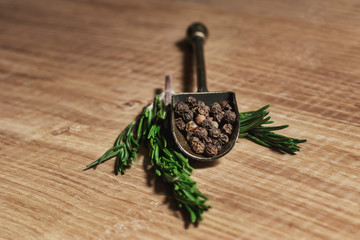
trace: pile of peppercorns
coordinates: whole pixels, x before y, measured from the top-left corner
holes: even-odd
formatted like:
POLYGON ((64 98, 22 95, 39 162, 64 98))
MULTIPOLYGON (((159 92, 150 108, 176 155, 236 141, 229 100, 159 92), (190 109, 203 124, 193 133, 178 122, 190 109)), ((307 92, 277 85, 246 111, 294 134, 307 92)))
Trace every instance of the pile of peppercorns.
POLYGON ((203 101, 198 101, 193 97, 191 96, 186 99, 185 103, 181 102, 177 103, 174 110, 175 114, 175 124, 179 130, 183 133, 186 139, 194 152, 198 154, 202 154, 208 156, 214 156, 218 154, 224 144, 225 144, 229 141, 229 137, 233 131, 233 125, 236 120, 236 115, 232 108, 227 100, 223 100, 219 103, 215 101, 209 108, 203 101))

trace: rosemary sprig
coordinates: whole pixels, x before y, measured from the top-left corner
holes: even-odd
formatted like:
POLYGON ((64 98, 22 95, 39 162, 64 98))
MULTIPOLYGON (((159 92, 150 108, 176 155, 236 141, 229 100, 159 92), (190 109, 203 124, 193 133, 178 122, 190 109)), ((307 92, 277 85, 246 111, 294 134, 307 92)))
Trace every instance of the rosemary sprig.
POLYGON ((138 139, 134 137, 134 127, 137 122, 132 122, 123 130, 116 140, 114 146, 107 151, 97 160, 86 166, 88 168, 95 167, 105 161, 116 156, 115 167, 114 171, 116 175, 120 172, 123 174, 126 172, 126 168, 130 167, 133 161, 136 161, 136 155, 138 151, 139 144, 138 139))
POLYGON ((148 147, 151 165, 155 167, 155 171, 157 175, 162 177, 163 180, 172 184, 174 198, 175 198, 180 208, 184 208, 189 212, 191 221, 194 223, 199 220, 202 220, 202 216, 203 212, 208 210, 210 206, 204 203, 209 199, 205 195, 201 194, 197 188, 195 183, 190 177, 193 169, 189 164, 188 159, 184 157, 181 153, 172 148, 168 148, 166 137, 167 137, 166 132, 169 113, 171 111, 164 106, 164 102, 155 97, 154 104, 153 113, 155 116, 152 122, 152 126, 145 141, 148 147))
MULTIPOLYGON (((131 165, 133 161, 136 161, 136 156, 139 146, 143 146, 149 148, 149 156, 151 164, 155 169, 156 174, 161 177, 166 182, 170 183, 173 189, 173 195, 180 208, 184 208, 189 212, 191 221, 194 223, 202 219, 202 214, 211 207, 205 203, 208 199, 205 195, 201 194, 197 188, 196 183, 190 177, 193 169, 189 164, 188 159, 169 145, 167 140, 168 136, 168 117, 171 110, 168 104, 167 107, 159 95, 156 95, 152 104, 143 110, 137 121, 130 123, 121 133, 115 142, 114 146, 107 151, 97 160, 85 167, 90 168, 94 167, 111 158, 116 157, 114 174, 124 174, 131 165)), ((239 137, 245 137, 261 145, 286 153, 293 154, 299 150, 298 143, 302 143, 306 141, 305 139, 298 139, 287 137, 273 132, 288 127, 288 125, 276 126, 262 126, 265 124, 269 124, 273 123, 270 119, 266 110, 270 105, 267 105, 255 111, 240 113, 240 130, 239 137)))
POLYGON ((301 143, 306 142, 306 139, 299 139, 288 137, 274 133, 274 131, 280 130, 289 127, 288 125, 274 126, 262 126, 265 124, 269 124, 273 123, 268 116, 269 112, 265 110, 271 106, 267 105, 255 111, 253 111, 240 113, 240 130, 239 137, 246 137, 254 142, 267 147, 274 149, 278 151, 283 152, 290 154, 295 154, 295 152, 300 150, 297 144, 301 143))
POLYGON ((209 199, 206 196, 200 193, 196 186, 196 182, 190 178, 193 168, 189 165, 188 160, 179 152, 168 146, 167 139, 168 136, 166 132, 169 113, 170 109, 165 105, 163 100, 161 100, 159 95, 156 95, 152 104, 143 110, 137 121, 130 124, 123 130, 117 139, 113 147, 107 151, 97 160, 87 166, 87 168, 94 167, 111 158, 116 156, 115 165, 115 174, 119 173, 124 174, 126 168, 130 167, 135 158, 139 145, 148 147, 151 165, 155 167, 155 171, 158 176, 161 176, 164 181, 172 184, 174 198, 177 202, 179 207, 185 209, 189 212, 191 221, 194 223, 202 219, 203 212, 208 210, 210 206, 204 203, 209 199))

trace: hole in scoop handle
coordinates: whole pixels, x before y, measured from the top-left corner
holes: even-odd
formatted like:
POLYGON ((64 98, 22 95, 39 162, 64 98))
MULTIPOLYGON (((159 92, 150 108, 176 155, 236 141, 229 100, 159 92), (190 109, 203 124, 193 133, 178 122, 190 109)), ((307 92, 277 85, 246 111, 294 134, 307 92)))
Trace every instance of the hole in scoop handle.
POLYGON ((206 27, 203 24, 199 23, 194 23, 188 27, 187 33, 188 39, 192 42, 195 54, 196 63, 197 79, 198 92, 208 92, 206 80, 205 62, 204 55, 204 51, 203 46, 205 41, 208 36, 208 32, 206 27))

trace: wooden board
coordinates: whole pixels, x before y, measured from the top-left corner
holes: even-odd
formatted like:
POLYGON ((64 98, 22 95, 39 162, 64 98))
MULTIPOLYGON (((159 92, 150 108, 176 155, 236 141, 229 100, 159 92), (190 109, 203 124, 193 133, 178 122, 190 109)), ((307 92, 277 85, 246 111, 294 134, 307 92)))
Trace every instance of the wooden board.
POLYGON ((28 0, 0 0, 0 156, 1 162, 0 189, 0 239, 359 239, 360 219, 360 67, 360 6, 358 1, 311 0, 291 1, 239 1, 172 1, 158 0, 142 1, 28 0), (143 107, 151 101, 157 88, 163 88, 165 74, 172 74, 174 78, 173 89, 178 92, 194 90, 188 56, 182 44, 187 26, 194 21, 202 21, 209 27, 210 35, 205 47, 209 90, 230 90, 236 93, 240 111, 254 110, 270 103, 271 118, 278 124, 290 124, 290 128, 281 131, 285 135, 308 139, 297 156, 283 155, 242 139, 228 155, 211 166, 196 164, 193 176, 202 192, 210 197, 211 210, 204 215, 204 220, 196 227, 192 225, 186 227, 180 212, 176 210, 168 188, 149 170, 147 158, 142 154, 124 176, 113 175, 113 160, 104 163, 95 170, 83 171, 85 164, 92 162, 111 146, 120 131, 140 113, 143 107))

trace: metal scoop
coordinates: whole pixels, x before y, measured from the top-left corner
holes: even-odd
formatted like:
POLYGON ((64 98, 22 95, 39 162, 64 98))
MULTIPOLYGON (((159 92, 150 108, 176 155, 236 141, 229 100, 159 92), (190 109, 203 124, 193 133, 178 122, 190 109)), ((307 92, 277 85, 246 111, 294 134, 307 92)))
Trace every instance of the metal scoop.
POLYGON ((184 93, 174 94, 172 97, 172 108, 174 109, 175 105, 180 102, 184 102, 190 96, 204 102, 208 106, 215 102, 219 102, 223 100, 227 100, 235 113, 236 113, 236 120, 233 125, 233 131, 229 138, 229 142, 223 145, 217 155, 210 157, 198 154, 193 151, 182 133, 178 129, 175 124, 175 114, 172 110, 171 119, 171 128, 175 142, 184 155, 192 159, 203 161, 210 161, 222 157, 232 149, 238 139, 240 123, 239 116, 235 95, 233 92, 208 92, 206 81, 205 63, 204 58, 203 46, 208 34, 207 28, 202 23, 194 23, 188 28, 187 33, 188 39, 192 42, 196 60, 197 79, 198 93, 184 93))

